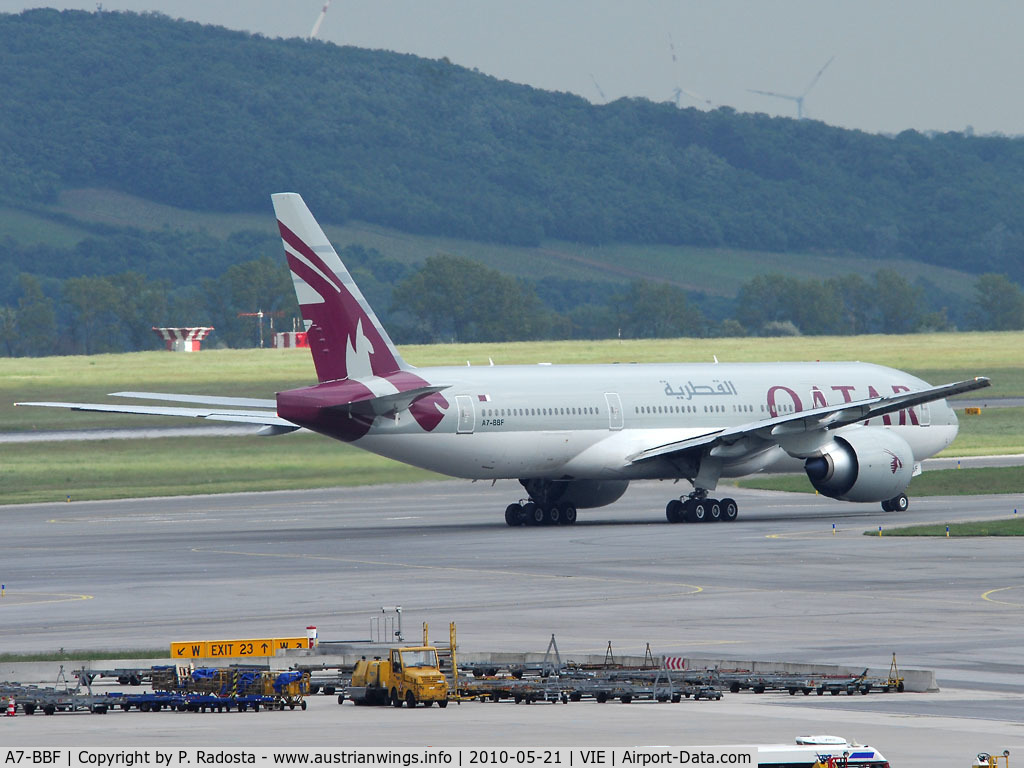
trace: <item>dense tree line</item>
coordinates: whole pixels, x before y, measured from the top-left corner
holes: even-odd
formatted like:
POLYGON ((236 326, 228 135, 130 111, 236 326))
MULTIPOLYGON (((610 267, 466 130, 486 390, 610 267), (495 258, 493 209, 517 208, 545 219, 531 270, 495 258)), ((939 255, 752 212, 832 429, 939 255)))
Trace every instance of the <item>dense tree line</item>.
MULTIPOLYGON (((1024 329, 1024 291, 1002 274, 984 274, 977 279, 975 300, 958 313, 971 319, 962 327, 951 322, 947 308, 929 309, 924 288, 885 268, 866 278, 856 274, 824 280, 804 279, 775 274, 757 276, 744 284, 730 312, 710 316, 700 309, 701 298, 672 285, 638 281, 619 286, 564 282, 554 301, 544 299, 546 283, 513 278, 466 257, 435 255, 416 269, 386 258, 374 250, 352 244, 339 253, 397 343, 476 342, 542 339, 659 338, 756 335, 907 333, 968 328, 999 330, 1024 329)), ((160 347, 151 326, 212 325, 217 329, 209 344, 237 347, 254 347, 259 339, 257 320, 239 314, 262 310, 276 321, 276 330, 291 330, 299 318, 290 276, 281 258, 260 257, 231 266, 220 275, 175 288, 165 279, 154 280, 133 272, 56 279, 20 272, 8 303, 0 304, 1 355, 11 356, 116 352, 160 347)), ((265 342, 270 345, 270 325, 266 325, 265 342)))
MULTIPOLYGON (((526 244, 552 238, 591 243, 619 242, 727 245, 762 250, 823 250, 888 258, 899 256, 1024 281, 1024 140, 907 131, 891 138, 804 121, 716 110, 708 113, 628 98, 597 107, 577 97, 504 82, 446 62, 309 41, 270 39, 155 15, 38 9, 0 17, 0 195, 47 202, 64 186, 105 186, 176 206, 223 211, 263 210, 270 191, 297 189, 330 221, 356 218, 409 231, 526 244)), ((122 271, 109 263, 99 275, 122 271)))

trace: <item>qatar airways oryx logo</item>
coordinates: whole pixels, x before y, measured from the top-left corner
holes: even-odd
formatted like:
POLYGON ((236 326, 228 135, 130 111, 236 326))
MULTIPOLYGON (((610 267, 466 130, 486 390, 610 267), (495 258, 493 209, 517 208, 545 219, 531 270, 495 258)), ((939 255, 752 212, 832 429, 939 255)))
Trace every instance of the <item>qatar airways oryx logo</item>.
POLYGON ((894 453, 892 451, 886 450, 886 453, 891 456, 891 460, 890 465, 891 473, 895 475, 904 465, 902 460, 894 453))
POLYGON ((279 220, 278 225, 284 242, 287 261, 291 271, 304 321, 309 324, 311 349, 320 382, 372 376, 386 376, 401 369, 378 327, 353 293, 355 286, 329 243, 319 246, 320 254, 279 220))

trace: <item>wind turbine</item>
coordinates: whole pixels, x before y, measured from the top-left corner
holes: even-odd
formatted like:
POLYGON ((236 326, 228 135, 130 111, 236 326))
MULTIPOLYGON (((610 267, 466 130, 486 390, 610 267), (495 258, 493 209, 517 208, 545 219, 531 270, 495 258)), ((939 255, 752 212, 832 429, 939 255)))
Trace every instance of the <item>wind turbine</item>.
POLYGON ((325 0, 323 7, 313 27, 309 36, 310 40, 316 39, 323 21, 328 10, 331 0, 325 0))
POLYGON ((816 84, 824 72, 836 57, 832 56, 820 69, 809 84, 799 96, 784 94, 753 89, 746 89, 750 92, 762 95, 790 100, 795 102, 797 106, 797 119, 803 119, 804 115, 803 106, 805 98, 816 84))
POLYGON ((678 70, 678 62, 671 33, 668 33, 668 40, 671 57, 673 64, 673 76, 676 82, 676 87, 672 90, 674 102, 677 108, 681 108, 681 97, 684 95, 695 101, 703 103, 713 108, 715 106, 710 99, 706 98, 695 92, 683 88, 679 85, 678 70))
POLYGON ((678 86, 672 90, 676 107, 681 109, 681 96, 684 95, 695 101, 707 104, 711 109, 715 107, 714 103, 709 99, 693 91, 682 88, 678 86))

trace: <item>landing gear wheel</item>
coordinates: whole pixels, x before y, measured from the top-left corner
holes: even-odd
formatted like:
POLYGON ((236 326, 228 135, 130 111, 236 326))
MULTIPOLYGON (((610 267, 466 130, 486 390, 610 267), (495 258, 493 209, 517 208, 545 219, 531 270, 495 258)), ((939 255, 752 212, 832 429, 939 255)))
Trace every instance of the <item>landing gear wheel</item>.
POLYGON ((905 512, 909 507, 909 499, 905 494, 901 494, 893 498, 882 502, 882 507, 884 511, 891 512, 905 512))
POLYGON ((669 523, 678 524, 683 520, 684 512, 684 504, 678 499, 672 499, 666 506, 666 517, 669 523))
POLYGON ((562 509, 556 505, 553 505, 546 510, 546 524, 551 525, 557 525, 562 523, 562 509))
POLYGON ((577 512, 576 507, 571 504, 566 504, 562 509, 562 513, 561 524, 566 525, 575 525, 577 518, 577 512))
POLYGON ((706 500, 693 500, 688 503, 687 518, 690 522, 705 522, 708 518, 708 504, 706 500))
POLYGON ((544 509, 532 502, 523 505, 521 513, 526 526, 534 526, 543 524, 545 518, 544 509))
POLYGON ((505 522, 510 527, 517 527, 522 525, 522 507, 518 504, 510 504, 505 511, 505 522))
POLYGON ((720 502, 710 498, 707 502, 709 506, 709 511, 708 522, 718 522, 721 518, 721 509, 720 502))
POLYGON ((737 519, 738 513, 738 507, 734 499, 730 498, 725 498, 720 501, 719 504, 721 508, 721 520, 727 522, 733 522, 737 519))

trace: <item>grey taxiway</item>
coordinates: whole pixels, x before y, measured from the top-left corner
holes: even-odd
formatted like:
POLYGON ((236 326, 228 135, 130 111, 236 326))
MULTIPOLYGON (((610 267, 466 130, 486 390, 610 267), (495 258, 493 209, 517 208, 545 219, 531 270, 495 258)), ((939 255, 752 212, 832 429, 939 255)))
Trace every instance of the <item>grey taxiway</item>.
POLYGON ((598 746, 787 742, 800 733, 829 732, 870 742, 899 766, 968 765, 975 752, 1024 749, 1024 580, 1018 539, 922 539, 877 537, 878 527, 1024 515, 1021 496, 913 499, 910 511, 899 515, 817 496, 736 490, 741 516, 736 523, 667 524, 664 503, 685 487, 657 482, 635 484, 618 504, 582 513, 576 526, 507 529, 500 513, 523 492, 516 483, 454 483, 20 506, 1 508, 0 583, 0 648, 8 652, 64 649, 162 648, 175 641, 297 636, 314 623, 322 640, 365 638, 382 605, 403 605, 406 637, 418 638, 423 620, 437 637, 455 620, 461 649, 468 651, 543 650, 554 633, 563 657, 596 653, 642 654, 648 642, 655 654, 831 663, 887 669, 893 651, 906 668, 935 669, 939 693, 831 697, 737 694, 716 702, 548 705, 476 704, 412 712, 338 706, 334 698, 313 697, 307 712, 214 715, 118 713, 21 717, 0 723, 0 743, 34 745, 315 746, 319 745, 598 746))

